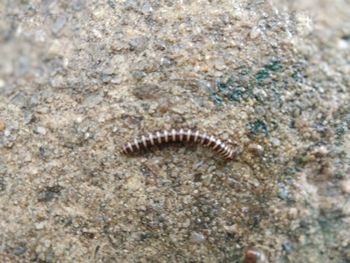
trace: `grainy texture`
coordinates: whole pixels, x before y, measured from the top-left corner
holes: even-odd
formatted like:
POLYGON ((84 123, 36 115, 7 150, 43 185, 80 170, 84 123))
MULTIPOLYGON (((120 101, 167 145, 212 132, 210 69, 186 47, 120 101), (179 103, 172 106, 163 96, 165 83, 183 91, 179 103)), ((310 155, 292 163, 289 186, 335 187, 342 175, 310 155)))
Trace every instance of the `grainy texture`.
POLYGON ((350 166, 350 65, 350 2, 343 0, 275 0, 271 1, 231 0, 119 0, 61 0, 2 0, 0 7, 0 262, 242 262, 248 248, 253 248, 269 262, 322 262, 337 263, 350 262, 350 166), (119 152, 119 143, 149 131, 168 130, 173 127, 194 127, 224 140, 233 139, 243 150, 234 162, 227 162, 195 145, 151 151, 131 159, 119 152))
POLYGON ((208 134, 193 130, 189 129, 172 129, 170 130, 160 131, 153 133, 149 133, 124 144, 122 148, 121 152, 125 154, 129 154, 142 149, 146 149, 152 146, 165 144, 170 142, 177 143, 197 143, 205 146, 210 147, 214 150, 224 158, 229 160, 234 158, 236 154, 235 149, 231 146, 214 137, 213 135, 209 136, 208 134))

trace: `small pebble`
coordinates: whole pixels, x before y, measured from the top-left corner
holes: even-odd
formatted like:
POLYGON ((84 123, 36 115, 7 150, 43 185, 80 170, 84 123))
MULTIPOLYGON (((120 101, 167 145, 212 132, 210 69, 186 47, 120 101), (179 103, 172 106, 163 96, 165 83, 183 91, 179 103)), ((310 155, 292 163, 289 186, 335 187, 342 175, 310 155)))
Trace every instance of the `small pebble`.
POLYGON ((289 209, 288 214, 288 218, 292 220, 292 219, 296 219, 298 216, 298 209, 294 207, 293 207, 289 209))
POLYGON ((67 18, 64 16, 59 16, 55 21, 52 27, 52 29, 51 27, 53 33, 56 34, 63 28, 67 21, 67 18))
POLYGON ((24 124, 28 124, 34 121, 35 119, 35 117, 33 113, 26 111, 24 114, 24 119, 23 117, 24 124))
POLYGON ((137 70, 133 72, 132 73, 133 78, 137 79, 135 80, 140 80, 144 78, 144 76, 145 78, 147 74, 146 73, 142 71, 137 70))
POLYGON ((137 10, 138 6, 138 1, 136 0, 126 0, 124 3, 125 9, 128 10, 137 10))
POLYGON ((249 35, 251 39, 255 39, 261 35, 261 30, 257 27, 253 27, 252 30, 251 30, 249 35))
POLYGON ((20 108, 25 108, 27 105, 27 99, 28 101, 27 94, 24 92, 20 91, 18 92, 12 97, 11 102, 12 103, 20 108))
POLYGON ((233 224, 234 225, 225 225, 224 228, 227 233, 233 234, 237 232, 237 225, 233 224))
POLYGON ((183 229, 184 228, 186 228, 190 227, 191 221, 190 219, 186 219, 182 224, 183 229))
POLYGON ((196 232, 192 232, 191 235, 191 241, 192 241, 196 243, 201 243, 205 241, 205 236, 201 233, 196 232))
POLYGON ((278 193, 277 193, 279 198, 281 198, 283 200, 287 200, 289 197, 289 192, 288 187, 283 184, 278 184, 278 193))
POLYGON ((248 147, 249 152, 250 152, 255 155, 259 156, 263 154, 264 150, 264 149, 261 145, 257 144, 250 144, 248 147))
POLYGON ((129 43, 130 50, 135 51, 139 51, 139 52, 144 50, 147 46, 148 42, 148 38, 144 36, 139 36, 141 37, 137 37, 130 40, 129 43))
POLYGON ((17 257, 18 256, 21 255, 25 253, 27 249, 25 244, 22 244, 18 245, 16 248, 15 246, 14 253, 17 257))
POLYGON ((84 106, 93 107, 99 104, 103 101, 103 94, 101 93, 94 93, 87 95, 84 99, 83 104, 84 106))
POLYGON ((38 134, 45 135, 47 131, 44 127, 39 127, 41 126, 37 127, 34 129, 34 133, 38 134))
POLYGON ((328 155, 329 153, 328 149, 324 146, 321 146, 316 148, 310 153, 316 156, 323 157, 328 155))
POLYGON ((341 190, 345 193, 350 193, 350 179, 346 180, 345 180, 341 182, 341 190))
POLYGON ((292 252, 293 250, 293 246, 287 241, 283 243, 282 246, 283 250, 288 254, 292 252))
POLYGON ((0 119, 0 132, 1 132, 5 129, 5 125, 3 121, 0 119))
POLYGON ((275 138, 271 138, 270 141, 272 145, 276 147, 280 146, 281 143, 279 139, 275 138))
POLYGON ((11 130, 7 129, 6 131, 5 129, 4 136, 6 137, 10 137, 11 134, 11 130))
POLYGON ((268 262, 266 256, 260 251, 254 248, 250 248, 245 251, 243 261, 245 263, 266 263, 268 262))
POLYGON ((149 4, 151 3, 146 2, 141 8, 141 12, 144 14, 149 14, 153 12, 153 9, 151 5, 149 4))
POLYGON ((162 57, 160 60, 160 63, 161 65, 167 67, 165 66, 170 66, 174 63, 170 58, 166 57, 162 57))
POLYGON ((154 99, 155 99, 159 98, 160 94, 160 90, 159 86, 152 84, 143 84, 133 88, 132 93, 135 97, 141 100, 154 99))
POLYGON ((45 229, 44 228, 46 224, 46 222, 44 221, 40 222, 34 224, 36 229, 39 230, 45 229))

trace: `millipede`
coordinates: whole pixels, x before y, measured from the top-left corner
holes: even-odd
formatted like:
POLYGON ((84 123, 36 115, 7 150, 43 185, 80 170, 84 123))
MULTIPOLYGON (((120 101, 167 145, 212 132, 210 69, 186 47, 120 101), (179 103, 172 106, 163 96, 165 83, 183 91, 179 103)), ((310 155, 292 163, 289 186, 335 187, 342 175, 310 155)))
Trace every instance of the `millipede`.
POLYGON ((216 152, 225 159, 229 160, 233 159, 236 155, 236 151, 233 145, 230 141, 226 143, 215 137, 206 133, 202 133, 198 130, 184 129, 174 129, 168 130, 158 131, 153 133, 149 133, 133 140, 127 143, 122 146, 121 152, 125 154, 131 154, 151 147, 157 145, 161 145, 169 143, 193 143, 202 145, 210 148, 216 152))

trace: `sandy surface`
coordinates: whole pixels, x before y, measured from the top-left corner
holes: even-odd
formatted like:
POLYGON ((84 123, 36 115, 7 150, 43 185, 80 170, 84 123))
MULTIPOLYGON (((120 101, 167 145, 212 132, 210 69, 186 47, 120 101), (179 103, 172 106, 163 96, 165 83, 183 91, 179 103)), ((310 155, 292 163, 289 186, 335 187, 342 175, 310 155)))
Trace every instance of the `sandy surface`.
POLYGON ((350 2, 345 0, 303 1, 203 1, 110 0, 102 1, 2 0, 0 7, 0 262, 321 262, 341 263, 350 261, 350 32, 350 2), (123 156, 118 151, 121 144, 139 134, 173 127, 192 127, 237 142, 240 153, 236 161, 226 162, 207 149, 199 146, 174 146, 158 148, 134 157, 123 156), (259 260, 244 259, 245 253, 258 255, 259 260))

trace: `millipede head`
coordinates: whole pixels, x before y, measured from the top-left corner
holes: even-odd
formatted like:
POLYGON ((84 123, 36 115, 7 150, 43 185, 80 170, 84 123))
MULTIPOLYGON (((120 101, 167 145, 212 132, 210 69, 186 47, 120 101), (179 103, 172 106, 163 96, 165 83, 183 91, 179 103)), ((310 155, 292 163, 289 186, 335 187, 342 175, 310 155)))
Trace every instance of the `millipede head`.
POLYGON ((228 153, 225 157, 225 159, 230 160, 231 160, 235 159, 238 153, 238 147, 237 149, 238 144, 235 142, 231 140, 227 140, 227 144, 230 149, 229 148, 228 153))

